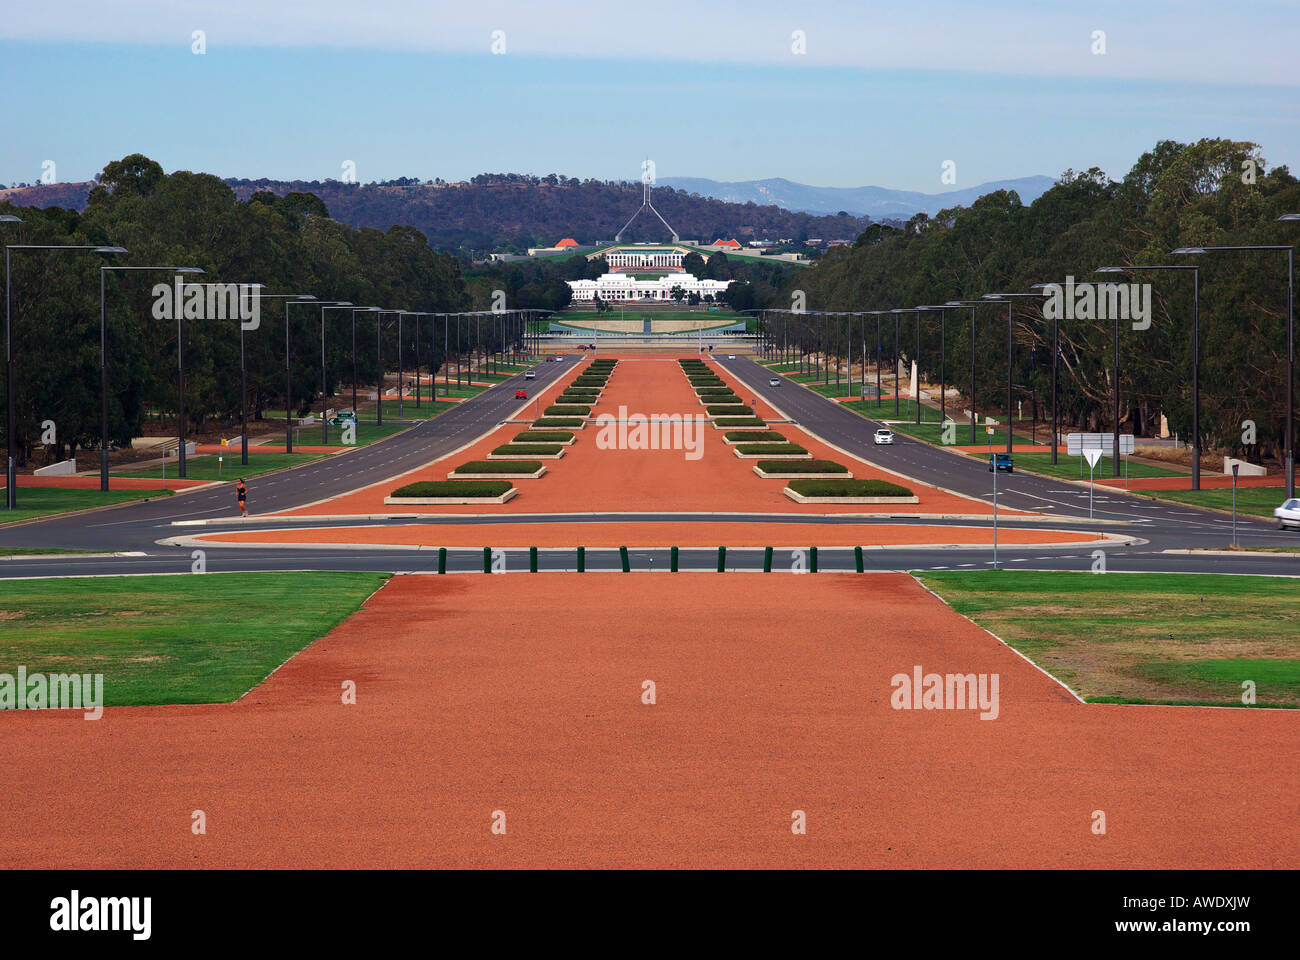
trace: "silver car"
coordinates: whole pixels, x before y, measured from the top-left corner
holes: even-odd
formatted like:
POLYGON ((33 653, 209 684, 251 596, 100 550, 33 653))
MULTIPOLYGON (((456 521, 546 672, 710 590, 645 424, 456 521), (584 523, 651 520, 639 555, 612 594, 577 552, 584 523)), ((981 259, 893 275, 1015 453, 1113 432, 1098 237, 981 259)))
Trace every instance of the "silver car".
POLYGON ((874 443, 878 445, 888 444, 892 445, 894 442, 894 434, 888 429, 883 428, 877 430, 874 434, 874 443))
POLYGON ((1274 515, 1278 522, 1279 529, 1285 529, 1289 526, 1300 527, 1300 499, 1292 498, 1287 500, 1280 506, 1274 510, 1274 515))
POLYGON ((778 387, 780 383, 780 379, 775 377, 769 379, 769 386, 774 387, 778 387))

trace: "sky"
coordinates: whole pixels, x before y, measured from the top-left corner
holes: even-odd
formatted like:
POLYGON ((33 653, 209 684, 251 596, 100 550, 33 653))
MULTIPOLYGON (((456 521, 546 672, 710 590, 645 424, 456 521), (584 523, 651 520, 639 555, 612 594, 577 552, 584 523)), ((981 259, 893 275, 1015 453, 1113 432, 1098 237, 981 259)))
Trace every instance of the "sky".
POLYGON ((406 176, 459 180, 487 171, 636 180, 644 157, 653 158, 658 177, 691 176, 730 181, 778 177, 820 186, 880 186, 934 193, 997 180, 1097 166, 1118 179, 1157 141, 1223 137, 1257 142, 1268 165, 1300 166, 1300 0, 1195 0, 919 2, 677 2, 633 3, 370 0, 8 0, 0 26, 0 88, 3 92, 0 183, 35 182, 48 170, 60 181, 90 180, 109 161, 138 151, 174 169, 204 170, 225 177, 340 180, 351 168, 362 182, 406 176))

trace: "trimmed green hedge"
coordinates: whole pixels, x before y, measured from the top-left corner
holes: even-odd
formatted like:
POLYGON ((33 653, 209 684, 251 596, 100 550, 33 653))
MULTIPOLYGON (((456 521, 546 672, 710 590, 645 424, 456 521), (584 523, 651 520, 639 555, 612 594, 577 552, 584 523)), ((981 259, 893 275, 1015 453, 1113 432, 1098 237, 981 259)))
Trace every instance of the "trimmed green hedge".
POLYGON ((700 397, 699 399, 712 406, 743 404, 744 400, 733 394, 731 395, 712 395, 705 397, 700 397))
POLYGON ((597 402, 596 398, 584 395, 563 394, 555 399, 555 405, 584 405, 588 406, 593 405, 597 402))
POLYGON ((563 451, 563 446, 559 444, 521 443, 508 443, 493 449, 491 453, 495 455, 552 455, 563 451))
POLYGON ((566 443, 574 438, 574 433, 567 431, 525 431, 514 436, 512 443, 566 443))
POLYGON ((584 422, 582 418, 566 417, 543 417, 534 421, 533 426, 535 427, 556 428, 560 427, 575 428, 581 427, 584 422))
POLYGON ((602 388, 607 385, 606 379, 602 378, 578 377, 571 386, 580 387, 591 387, 602 388))
POLYGON ((514 486, 510 481, 485 480, 442 480, 440 481, 422 481, 409 484, 393 490, 390 496, 397 497, 446 497, 451 498, 474 497, 500 497, 514 486))
POLYGON ((479 473, 525 474, 534 473, 542 467, 542 463, 538 461, 518 460, 520 461, 470 461, 457 466, 453 472, 470 474, 479 473))
POLYGON ((848 473, 848 467, 830 460, 763 460, 757 461, 756 466, 765 472, 776 473, 848 473))
POLYGON ((751 444, 738 444, 735 449, 743 454, 799 455, 807 453, 806 449, 798 444, 790 443, 753 443, 751 444))
POLYGON ((714 423, 719 426, 725 428, 733 428, 751 426, 767 426, 767 422, 764 419, 756 417, 723 417, 715 420, 714 423))
POLYGON ((909 497, 914 495, 910 489, 886 481, 875 479, 849 479, 797 479, 789 481, 788 486, 797 493, 810 497, 909 497))
POLYGON ((547 417, 587 417, 590 413, 590 407, 585 405, 552 405, 545 408, 544 413, 547 417))
POLYGON ((726 440, 758 443, 769 442, 787 442, 787 437, 775 431, 736 431, 723 434, 726 440))
POLYGON ((726 404, 722 405, 709 405, 705 407, 706 412, 711 415, 734 416, 752 416, 754 412, 751 408, 742 404, 726 404))

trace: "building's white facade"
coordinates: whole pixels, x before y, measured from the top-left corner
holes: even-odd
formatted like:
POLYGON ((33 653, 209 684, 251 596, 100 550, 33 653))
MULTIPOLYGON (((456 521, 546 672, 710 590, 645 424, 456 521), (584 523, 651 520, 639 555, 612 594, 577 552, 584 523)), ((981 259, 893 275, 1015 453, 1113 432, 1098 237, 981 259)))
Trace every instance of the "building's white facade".
POLYGON ((595 280, 585 279, 568 281, 572 291, 572 299, 577 302, 592 301, 597 297, 607 301, 620 301, 646 299, 670 301, 672 288, 680 287, 688 294, 695 293, 701 296, 712 295, 715 300, 721 299, 731 281, 696 278, 693 274, 683 273, 672 274, 655 279, 637 279, 626 274, 608 273, 595 280))
POLYGON ((640 248, 620 248, 606 252, 604 256, 608 265, 613 269, 628 268, 681 268, 683 259, 687 251, 672 247, 640 248))

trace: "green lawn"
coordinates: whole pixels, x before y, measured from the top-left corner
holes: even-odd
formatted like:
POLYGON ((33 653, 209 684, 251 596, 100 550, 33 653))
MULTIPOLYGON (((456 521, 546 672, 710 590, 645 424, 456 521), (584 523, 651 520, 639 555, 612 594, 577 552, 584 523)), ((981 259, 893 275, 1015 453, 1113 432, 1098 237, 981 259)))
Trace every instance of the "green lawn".
MULTIPOLYGON (((1089 470, 1086 460, 1077 456, 1069 456, 1058 451, 1058 463, 1052 466, 1049 453, 1027 453, 1015 452, 1013 456, 1016 469, 1024 469, 1054 477, 1076 480, 1089 480, 1089 470)), ((1135 478, 1186 476, 1190 478, 1188 474, 1157 466, 1130 461, 1127 465, 1128 477, 1135 478)), ((1112 458, 1101 457, 1092 473, 1093 480, 1111 479, 1112 458)), ((1119 467, 1121 479, 1125 474, 1125 462, 1122 456, 1119 467)))
POLYGON ((1018 571, 919 572, 917 576, 958 611, 1001 638, 1091 702, 1198 704, 1242 707, 1243 680, 1255 682, 1257 705, 1300 707, 1300 593, 1290 578, 1168 574, 1108 574, 1018 571))
POLYGON ((0 509, 0 525, 40 517, 162 496, 170 496, 172 491, 150 490, 111 490, 103 493, 97 489, 91 490, 33 487, 24 487, 20 485, 16 495, 19 509, 12 511, 0 509))
MULTIPOLYGON (((1285 487, 1280 485, 1276 487, 1242 487, 1237 490, 1237 509, 1239 513, 1272 518, 1274 509, 1281 505, 1285 498, 1285 487)), ((1164 500, 1170 500, 1194 506, 1202 506, 1230 511, 1232 507, 1232 489, 1195 491, 1143 491, 1148 495, 1164 500)))
MULTIPOLYGON (((218 454, 186 456, 186 479, 197 480, 233 480, 240 476, 248 478, 305 464, 322 458, 325 454, 317 454, 270 452, 259 452, 256 447, 250 447, 248 465, 241 465, 240 448, 236 445, 225 454, 223 463, 218 463, 218 454)), ((161 477, 162 471, 159 466, 135 470, 114 470, 110 472, 110 477, 161 477)), ((178 478, 178 465, 176 459, 169 457, 166 465, 167 479, 178 478)), ((319 434, 314 437, 309 434, 304 437, 299 437, 296 442, 308 444, 319 443, 319 434)))
MULTIPOLYGON (((913 421, 916 415, 917 404, 913 400, 906 398, 898 398, 898 415, 895 414, 895 401, 891 398, 878 405, 876 399, 844 401, 841 406, 868 418, 876 420, 906 421, 893 428, 900 432, 904 432, 922 439, 930 439, 924 428, 927 422, 934 422, 933 438, 929 442, 940 443, 940 420, 939 411, 922 404, 920 408, 922 423, 922 431, 916 431, 913 421), (911 430, 905 425, 912 422, 911 430)), ((962 423, 958 419, 956 437, 958 445, 969 441, 969 425, 966 423, 966 434, 962 434, 962 423)), ((979 427, 983 443, 983 425, 979 427)), ((953 413, 949 412, 950 420, 953 413)))
POLYGON ((14 548, 0 548, 0 557, 11 556, 78 554, 89 554, 97 551, 44 548, 34 548, 16 547, 14 548))
POLYGON ((102 673, 105 706, 230 702, 240 697, 280 665, 354 612, 387 578, 386 573, 292 572, 58 579, 6 582, 0 601, 0 672, 14 673, 20 664, 30 673, 102 673))

